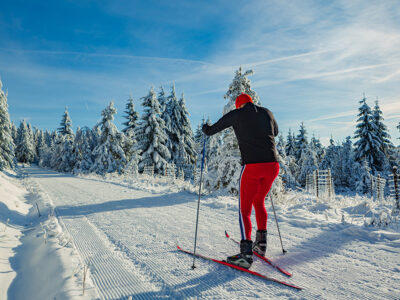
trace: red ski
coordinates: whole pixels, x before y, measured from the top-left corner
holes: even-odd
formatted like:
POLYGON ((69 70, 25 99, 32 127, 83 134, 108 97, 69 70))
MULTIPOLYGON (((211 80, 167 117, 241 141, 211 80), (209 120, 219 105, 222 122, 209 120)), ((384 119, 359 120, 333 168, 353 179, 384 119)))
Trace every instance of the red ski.
MULTIPOLYGON (((252 253, 273 267, 279 271, 287 276, 291 277, 292 275, 292 274, 279 266, 272 262, 269 258, 262 256, 259 254, 255 252, 252 253)), ((227 238, 238 244, 240 244, 238 241, 228 235, 227 231, 225 231, 225 234, 227 238)))
POLYGON ((270 281, 290 287, 298 290, 302 290, 303 289, 299 287, 292 284, 269 277, 254 271, 249 270, 232 264, 225 262, 227 261, 219 260, 215 259, 198 254, 194 254, 194 253, 190 251, 184 250, 179 246, 176 246, 178 250, 191 255, 195 255, 197 257, 207 260, 212 261, 219 264, 224 265, 231 268, 259 277, 266 280, 270 281))

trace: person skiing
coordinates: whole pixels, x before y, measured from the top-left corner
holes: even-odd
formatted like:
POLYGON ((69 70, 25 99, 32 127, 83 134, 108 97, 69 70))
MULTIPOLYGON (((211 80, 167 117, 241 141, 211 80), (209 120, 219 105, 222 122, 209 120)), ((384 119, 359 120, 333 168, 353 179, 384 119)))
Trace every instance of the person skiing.
POLYGON ((213 135, 229 127, 233 127, 238 142, 241 155, 241 160, 242 168, 239 180, 239 222, 241 235, 240 250, 240 254, 227 257, 227 262, 248 269, 251 265, 253 261, 253 250, 264 257, 267 246, 267 212, 265 206, 265 198, 270 190, 273 183, 279 172, 279 165, 275 142, 275 138, 278 134, 278 125, 271 111, 266 108, 255 105, 251 97, 244 93, 237 97, 235 103, 236 109, 229 112, 212 125, 204 124, 201 130, 208 136, 213 135), (257 227, 256 238, 254 244, 251 239, 252 224, 251 223, 251 213, 254 205, 257 227))

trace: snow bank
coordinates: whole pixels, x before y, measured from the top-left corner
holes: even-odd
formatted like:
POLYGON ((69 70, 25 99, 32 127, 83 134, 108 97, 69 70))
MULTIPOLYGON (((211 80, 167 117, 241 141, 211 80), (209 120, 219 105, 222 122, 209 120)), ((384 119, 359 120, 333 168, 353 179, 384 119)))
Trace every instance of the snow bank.
MULTIPOLYGON (((6 173, 0 172, 0 194, 1 204, 7 206, 8 210, 14 211, 22 215, 27 215, 31 206, 28 204, 22 201, 27 191, 25 191, 13 183, 12 183, 11 179, 13 176, 15 181, 16 174, 13 172, 6 173)), ((4 209, 0 211, 0 213, 4 213, 4 209)))
POLYGON ((21 200, 27 192, 22 189, 12 182, 17 180, 14 172, 6 173, 0 172, 0 245, 1 243, 0 252, 0 257, 5 260, 0 265, 0 299, 7 299, 7 292, 8 288, 16 276, 16 273, 13 269, 10 263, 6 263, 8 259, 14 256, 15 252, 14 249, 20 245, 20 239, 22 235, 22 231, 20 227, 15 227, 15 219, 20 219, 27 215, 30 206, 21 200))
POLYGON ((0 256, 2 260, 0 267, 0 299, 91 299, 99 298, 89 279, 86 285, 85 296, 82 296, 82 288, 83 266, 72 244, 69 235, 63 230, 53 212, 51 205, 39 188, 26 175, 18 176, 12 172, 0 172, 0 256), (41 211, 42 216, 38 217, 38 207, 41 211))

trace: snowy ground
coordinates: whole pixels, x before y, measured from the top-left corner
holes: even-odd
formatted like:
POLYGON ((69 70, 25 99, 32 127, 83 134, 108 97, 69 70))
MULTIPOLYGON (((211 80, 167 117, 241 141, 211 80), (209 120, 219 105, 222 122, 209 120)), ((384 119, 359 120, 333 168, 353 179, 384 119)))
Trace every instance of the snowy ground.
MULTIPOLYGON (((177 245, 192 251, 197 203, 197 196, 187 184, 179 183, 171 184, 164 180, 155 181, 143 179, 134 182, 123 178, 90 176, 75 177, 32 166, 21 170, 22 178, 18 179, 1 173, 1 188, 12 185, 16 189, 8 192, 20 200, 19 207, 12 207, 15 200, 4 200, 3 193, 0 202, 0 230, 9 217, 10 221, 5 233, 0 233, 0 251, 4 260, 0 266, 0 300, 7 294, 9 299, 52 299, 56 298, 97 299, 122 299, 185 298, 239 299, 247 298, 286 299, 400 299, 400 232, 398 220, 394 220, 389 227, 364 227, 364 219, 376 205, 365 198, 340 196, 333 202, 328 203, 300 193, 292 193, 276 204, 284 244, 287 254, 282 255, 274 219, 271 213, 269 221, 268 257, 293 273, 293 278, 288 278, 256 259, 252 269, 261 273, 302 286, 304 290, 298 291, 235 271, 208 261, 196 260, 196 270, 191 270, 192 257, 175 250, 177 245), (83 268, 86 264, 90 268, 84 297, 82 297, 83 268), (34 275, 39 272, 48 276, 43 284, 34 275), (44 215, 38 219, 35 201, 44 215), (44 243, 44 231, 41 222, 48 233, 47 244, 44 243), (53 206, 58 218, 51 217, 53 206), (26 193, 18 186, 21 182, 26 189, 26 193)), ((209 195, 201 200, 198 253, 221 259, 238 252, 238 247, 224 237, 224 230, 239 240, 237 199, 233 197, 209 195)), ((268 211, 273 212, 268 203, 268 211)))

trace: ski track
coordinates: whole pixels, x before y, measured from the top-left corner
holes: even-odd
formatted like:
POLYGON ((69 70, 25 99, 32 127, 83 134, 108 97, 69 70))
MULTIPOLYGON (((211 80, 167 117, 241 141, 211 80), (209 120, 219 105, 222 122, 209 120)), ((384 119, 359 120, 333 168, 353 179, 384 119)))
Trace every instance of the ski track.
MULTIPOLYGON (((343 231, 347 225, 324 223, 321 227, 318 222, 295 215, 295 210, 291 209, 284 216, 278 211, 285 249, 289 251, 285 256, 281 255, 280 244, 273 218, 269 221, 268 256, 280 265, 293 273, 293 278, 288 278, 256 258, 252 269, 263 274, 301 286, 304 290, 298 291, 196 258, 196 269, 191 271, 193 257, 176 251, 176 243, 184 248, 192 251, 197 204, 197 196, 185 192, 165 194, 153 193, 108 183, 61 174, 32 166, 25 169, 53 201, 59 216, 72 236, 75 246, 85 263, 89 263, 90 276, 103 299, 124 299, 131 295, 136 299, 169 298, 177 299, 188 298, 239 299, 247 298, 304 299, 400 299, 400 294, 397 286, 400 279, 399 247, 390 247, 390 243, 364 241, 343 231)), ((201 206, 197 252, 218 259, 237 253, 239 247, 224 237, 225 228, 233 237, 239 237, 236 212, 229 209, 213 208, 206 204, 201 206)))

